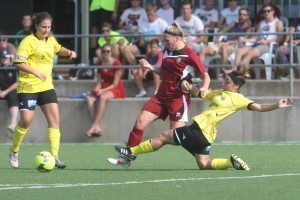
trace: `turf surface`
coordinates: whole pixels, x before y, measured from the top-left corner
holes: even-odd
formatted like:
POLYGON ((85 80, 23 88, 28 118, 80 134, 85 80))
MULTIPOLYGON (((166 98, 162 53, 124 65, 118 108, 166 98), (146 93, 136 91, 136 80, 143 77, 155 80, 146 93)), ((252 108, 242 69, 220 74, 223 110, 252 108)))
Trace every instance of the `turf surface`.
POLYGON ((234 152, 250 164, 251 171, 239 171, 232 169, 217 171, 210 170, 202 171, 198 170, 194 158, 180 147, 167 146, 155 153, 140 155, 127 170, 119 166, 113 166, 106 162, 106 158, 116 155, 112 145, 106 144, 84 144, 61 144, 60 156, 67 166, 65 170, 54 170, 48 173, 41 173, 34 169, 34 157, 39 151, 48 150, 48 144, 28 144, 22 145, 19 155, 20 168, 12 169, 8 163, 8 154, 10 145, 6 144, 0 145, 0 200, 13 199, 44 199, 125 199, 129 200, 136 199, 178 199, 182 200, 197 199, 243 199, 247 200, 260 199, 299 199, 300 193, 299 185, 300 181, 300 143, 267 143, 245 144, 217 144, 212 146, 211 157, 227 158, 234 152))

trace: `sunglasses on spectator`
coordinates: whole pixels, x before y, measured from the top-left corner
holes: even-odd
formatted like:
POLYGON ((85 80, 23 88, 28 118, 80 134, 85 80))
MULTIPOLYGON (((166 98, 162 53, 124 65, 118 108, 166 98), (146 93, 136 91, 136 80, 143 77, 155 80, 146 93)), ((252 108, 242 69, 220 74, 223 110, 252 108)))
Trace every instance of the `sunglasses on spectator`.
POLYGON ((3 42, 7 41, 7 39, 0 39, 0 41, 4 41, 3 42))
POLYGON ((266 9, 262 11, 265 13, 269 13, 273 10, 270 9, 266 9))
POLYGON ((133 1, 141 1, 139 0, 130 0, 133 1))
POLYGON ((110 50, 102 50, 102 53, 110 53, 112 51, 110 50))
POLYGON ((239 0, 228 0, 230 2, 237 1, 239 0))
POLYGON ((240 16, 247 16, 247 14, 243 13, 239 13, 240 16))

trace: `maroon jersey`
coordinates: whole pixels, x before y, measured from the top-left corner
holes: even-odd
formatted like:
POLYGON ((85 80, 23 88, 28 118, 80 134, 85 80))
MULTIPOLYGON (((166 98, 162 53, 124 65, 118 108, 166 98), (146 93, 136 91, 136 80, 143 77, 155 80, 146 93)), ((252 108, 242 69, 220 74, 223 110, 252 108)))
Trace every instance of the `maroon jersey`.
POLYGON ((166 50, 164 51, 162 65, 161 64, 162 70, 161 79, 162 81, 156 95, 159 98, 167 99, 168 98, 173 98, 182 97, 182 95, 187 95, 182 90, 178 88, 178 82, 189 74, 193 76, 195 71, 199 74, 202 74, 206 72, 206 70, 200 59, 194 52, 191 48, 186 46, 182 49, 177 51, 172 51, 166 50))

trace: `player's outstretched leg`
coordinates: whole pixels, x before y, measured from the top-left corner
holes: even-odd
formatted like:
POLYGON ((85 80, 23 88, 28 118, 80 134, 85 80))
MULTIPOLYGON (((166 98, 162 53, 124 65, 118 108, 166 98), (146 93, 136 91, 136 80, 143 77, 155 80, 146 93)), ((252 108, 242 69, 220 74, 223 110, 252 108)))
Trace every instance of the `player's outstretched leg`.
POLYGON ((248 164, 236 155, 234 154, 232 154, 230 158, 230 160, 233 166, 236 170, 250 170, 250 168, 248 164))

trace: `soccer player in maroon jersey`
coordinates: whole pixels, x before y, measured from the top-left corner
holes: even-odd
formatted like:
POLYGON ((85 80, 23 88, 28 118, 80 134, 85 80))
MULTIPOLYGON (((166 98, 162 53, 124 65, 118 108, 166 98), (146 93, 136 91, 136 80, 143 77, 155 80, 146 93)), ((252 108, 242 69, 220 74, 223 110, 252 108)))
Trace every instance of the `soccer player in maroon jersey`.
MULTIPOLYGON (((170 129, 173 129, 184 126, 187 121, 188 123, 188 113, 190 106, 190 94, 182 91, 179 86, 184 79, 190 82, 195 70, 203 80, 203 84, 200 90, 203 94, 207 92, 210 82, 210 78, 199 58, 192 49, 185 45, 184 40, 184 34, 180 26, 175 21, 172 25, 168 26, 164 32, 163 37, 166 48, 163 53, 163 60, 161 66, 151 66, 145 59, 141 59, 139 62, 142 67, 148 68, 161 75, 161 84, 156 94, 150 98, 143 108, 135 123, 134 127, 130 133, 127 145, 130 147, 134 147, 140 144, 142 140, 144 129, 150 123, 157 119, 165 120, 169 115, 170 121, 170 129)), ((108 158, 108 162, 112 164, 119 165, 126 167, 130 167, 130 160, 120 155, 118 158, 108 158)))

